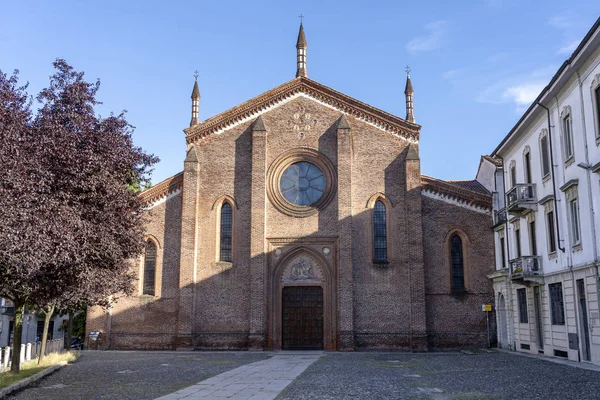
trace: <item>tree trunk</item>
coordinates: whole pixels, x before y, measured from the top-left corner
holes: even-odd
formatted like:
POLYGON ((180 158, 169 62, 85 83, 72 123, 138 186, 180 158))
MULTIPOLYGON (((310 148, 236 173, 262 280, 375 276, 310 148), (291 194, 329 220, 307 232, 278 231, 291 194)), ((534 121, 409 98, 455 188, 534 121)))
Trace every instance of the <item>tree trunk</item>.
POLYGON ((66 347, 67 351, 69 351, 71 347, 72 336, 73 326, 73 321, 74 313, 70 311, 69 310, 68 316, 68 320, 66 332, 66 339, 67 337, 66 343, 66 347))
POLYGON ((24 304, 13 300, 15 310, 14 331, 14 335, 12 351, 13 351, 12 356, 11 372, 16 373, 20 372, 20 356, 22 340, 22 332, 24 309, 24 304))
POLYGON ((48 334, 49 323, 55 308, 55 304, 53 304, 48 306, 48 307, 45 311, 45 315, 43 332, 41 342, 41 347, 39 356, 38 361, 39 366, 45 357, 46 345, 48 334))

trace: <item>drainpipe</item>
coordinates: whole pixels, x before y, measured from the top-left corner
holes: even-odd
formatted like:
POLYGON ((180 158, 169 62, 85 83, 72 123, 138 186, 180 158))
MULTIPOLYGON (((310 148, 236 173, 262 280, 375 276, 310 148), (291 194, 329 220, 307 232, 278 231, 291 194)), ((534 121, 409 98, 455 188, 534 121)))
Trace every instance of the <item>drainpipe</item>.
MULTIPOLYGON (((593 204, 591 180, 591 167, 589 159, 589 151, 587 139, 587 132, 586 128, 584 107, 583 88, 582 89, 583 84, 581 77, 578 71, 576 71, 579 86, 581 119, 582 123, 582 129, 584 141, 584 149, 586 177, 588 192, 588 198, 590 214, 593 251, 593 261, 595 270, 596 278, 597 299, 600 301, 600 273, 598 265, 598 253, 596 231, 594 204, 593 204)), ((587 352, 590 356, 590 362, 591 360, 591 349, 587 349, 587 352)), ((576 289, 574 285, 574 293, 576 289)))
POLYGON ((552 186, 553 190, 554 200, 554 216, 556 224, 556 238, 558 247, 564 254, 565 248, 561 246, 560 231, 560 226, 558 216, 558 209, 557 205, 558 199, 556 192, 556 182, 554 170, 553 148, 552 143, 551 125, 550 112, 549 108, 545 106, 539 102, 537 102, 538 105, 546 110, 547 114, 548 133, 550 153, 551 171, 552 186))
MULTIPOLYGON (((511 279, 512 270, 510 263, 510 246, 508 214, 508 200, 506 194, 506 172, 504 158, 498 155, 495 155, 502 161, 502 169, 504 204, 506 210, 505 233, 505 240, 507 260, 509 263, 509 268, 508 291, 507 295, 511 313, 509 320, 503 322, 508 323, 507 332, 511 332, 513 343, 512 350, 516 352, 516 347, 514 327, 514 319, 512 313, 514 309, 513 306, 513 298, 512 277, 511 279)), ((509 316, 508 310, 505 310, 505 317, 509 316)), ((506 342, 510 342, 508 337, 506 342)))

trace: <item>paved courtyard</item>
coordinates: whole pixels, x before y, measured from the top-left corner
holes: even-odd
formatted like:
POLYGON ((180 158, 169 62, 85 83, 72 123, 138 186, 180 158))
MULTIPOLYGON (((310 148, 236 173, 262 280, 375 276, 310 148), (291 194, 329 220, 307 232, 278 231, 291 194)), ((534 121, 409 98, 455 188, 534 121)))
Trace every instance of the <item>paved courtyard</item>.
POLYGON ((497 399, 600 399, 600 368, 588 370, 508 353, 476 351, 472 354, 456 353, 369 353, 272 352, 259 353, 243 352, 85 352, 78 362, 65 368, 10 397, 12 399, 157 399, 216 399, 220 398, 241 399, 416 399, 486 400, 497 399))

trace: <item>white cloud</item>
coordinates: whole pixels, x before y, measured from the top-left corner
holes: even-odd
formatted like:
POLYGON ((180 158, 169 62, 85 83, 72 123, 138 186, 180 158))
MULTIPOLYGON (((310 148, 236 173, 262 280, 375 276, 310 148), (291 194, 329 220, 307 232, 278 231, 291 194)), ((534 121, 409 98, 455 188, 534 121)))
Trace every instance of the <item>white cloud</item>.
POLYGON ((569 44, 562 47, 557 51, 557 54, 568 55, 570 56, 575 50, 578 46, 580 42, 579 40, 575 40, 569 44))
POLYGON ((586 28, 581 21, 571 16, 557 16, 547 19, 547 24, 562 32, 562 46, 555 52, 559 55, 565 55, 570 56, 580 43, 581 33, 586 28))
POLYGON ((454 69, 446 71, 442 74, 443 78, 447 80, 451 80, 457 78, 461 75, 461 73, 465 71, 465 68, 456 68, 458 69, 454 69))
POLYGON ((412 39, 406 44, 406 48, 409 53, 414 53, 431 51, 440 48, 445 40, 448 26, 448 21, 441 20, 429 23, 424 26, 424 28, 427 33, 412 39))
POLYGON ((555 16, 548 19, 548 23, 549 25, 559 29, 566 29, 570 28, 573 24, 573 21, 571 17, 565 16, 555 16))
POLYGON ((509 87, 505 89, 503 94, 503 98, 515 103, 519 107, 530 105, 533 100, 535 100, 545 86, 545 82, 537 82, 528 82, 522 83, 518 85, 509 87))

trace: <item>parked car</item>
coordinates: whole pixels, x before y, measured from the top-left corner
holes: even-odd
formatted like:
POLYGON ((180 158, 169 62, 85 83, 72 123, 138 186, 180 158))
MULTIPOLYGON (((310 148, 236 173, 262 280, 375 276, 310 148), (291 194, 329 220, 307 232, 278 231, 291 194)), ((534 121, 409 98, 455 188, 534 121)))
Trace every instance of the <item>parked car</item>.
POLYGON ((84 346, 84 344, 82 339, 77 337, 78 338, 72 338, 70 348, 73 349, 79 350, 83 350, 84 346))

